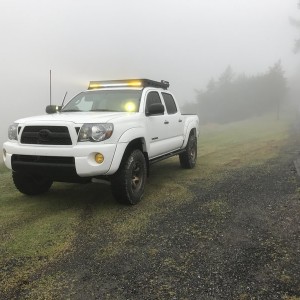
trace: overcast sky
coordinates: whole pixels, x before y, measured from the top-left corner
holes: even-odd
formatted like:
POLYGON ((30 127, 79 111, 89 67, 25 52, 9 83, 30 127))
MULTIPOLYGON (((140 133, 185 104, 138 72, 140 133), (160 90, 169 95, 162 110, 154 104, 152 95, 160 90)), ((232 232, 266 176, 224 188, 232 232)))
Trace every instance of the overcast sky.
POLYGON ((44 112, 45 107, 49 102, 49 70, 52 70, 53 102, 60 103, 67 90, 69 98, 87 87, 89 80, 98 80, 142 77, 157 80, 164 79, 170 81, 171 89, 180 102, 195 100, 195 89, 203 89, 210 78, 217 78, 229 64, 235 72, 250 75, 264 72, 280 58, 287 75, 293 74, 300 61, 300 56, 292 54, 293 42, 299 36, 298 31, 289 24, 289 17, 300 18, 300 11, 297 7, 297 0, 125 0, 0 0, 0 57, 1 61, 0 76, 1 102, 0 118, 1 122, 0 141, 6 140, 6 127, 17 118, 44 112))

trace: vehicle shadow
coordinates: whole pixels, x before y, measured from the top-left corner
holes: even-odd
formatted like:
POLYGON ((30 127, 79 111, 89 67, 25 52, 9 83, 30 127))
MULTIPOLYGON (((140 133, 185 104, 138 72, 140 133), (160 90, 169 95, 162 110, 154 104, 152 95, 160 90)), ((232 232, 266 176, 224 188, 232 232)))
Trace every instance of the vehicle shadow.
MULTIPOLYGON (((44 194, 36 196, 28 196, 20 194, 18 198, 23 201, 26 201, 36 205, 40 202, 42 206, 47 206, 47 208, 53 211, 56 211, 73 208, 71 209, 98 210, 111 209, 115 208, 122 209, 133 207, 120 204, 112 197, 110 184, 98 183, 75 184, 69 183, 63 183, 55 182, 48 192, 44 194)), ((151 201, 151 196, 154 192, 157 196, 158 190, 173 182, 175 178, 179 178, 183 171, 179 164, 178 158, 174 156, 174 158, 151 165, 150 170, 150 175, 147 179, 146 185, 145 194, 142 200, 137 206, 141 206, 143 202, 151 201)))
POLYGON ((80 184, 62 183, 54 183, 49 192, 39 196, 37 200, 45 202, 52 202, 61 209, 70 208, 83 208, 87 206, 87 205, 96 207, 101 206, 108 206, 115 205, 117 202, 113 198, 111 194, 110 185, 95 183, 80 184))

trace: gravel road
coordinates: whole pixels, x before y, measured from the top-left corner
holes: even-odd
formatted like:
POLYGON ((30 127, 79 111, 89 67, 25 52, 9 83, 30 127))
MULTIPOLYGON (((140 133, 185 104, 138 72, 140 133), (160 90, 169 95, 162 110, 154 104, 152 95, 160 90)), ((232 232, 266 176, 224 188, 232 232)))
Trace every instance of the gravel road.
MULTIPOLYGON (((298 144, 292 141, 282 152, 281 156, 262 165, 253 166, 224 173, 218 181, 197 181, 190 184, 193 196, 191 200, 174 208, 170 202, 166 207, 165 213, 152 217, 145 229, 134 233, 129 239, 125 239, 120 250, 116 237, 107 224, 97 227, 90 221, 94 213, 92 203, 88 203, 82 215, 81 231, 77 237, 72 251, 36 275, 36 279, 53 277, 53 285, 46 283, 49 290, 49 299, 217 299, 300 299, 300 241, 300 218, 299 181, 293 161, 298 157, 298 144)), ((14 296, 21 299, 35 296, 26 289, 20 289, 14 296)))

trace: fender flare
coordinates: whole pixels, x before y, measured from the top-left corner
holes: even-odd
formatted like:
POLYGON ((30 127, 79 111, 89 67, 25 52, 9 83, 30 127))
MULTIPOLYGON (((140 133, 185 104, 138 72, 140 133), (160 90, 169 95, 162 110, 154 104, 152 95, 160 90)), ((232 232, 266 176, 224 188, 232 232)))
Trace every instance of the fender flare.
POLYGON ((184 129, 184 142, 182 146, 182 150, 183 149, 186 147, 189 137, 191 131, 194 130, 196 131, 196 137, 200 136, 199 135, 199 126, 198 122, 196 120, 192 120, 188 123, 187 123, 184 129))
POLYGON ((145 138, 145 131, 142 127, 138 127, 136 128, 132 128, 125 131, 120 137, 118 141, 110 168, 106 174, 110 175, 114 173, 118 170, 122 160, 127 147, 130 143, 130 142, 135 140, 140 139, 142 140, 143 152, 147 152, 147 149, 149 149, 149 142, 148 144, 145 138))

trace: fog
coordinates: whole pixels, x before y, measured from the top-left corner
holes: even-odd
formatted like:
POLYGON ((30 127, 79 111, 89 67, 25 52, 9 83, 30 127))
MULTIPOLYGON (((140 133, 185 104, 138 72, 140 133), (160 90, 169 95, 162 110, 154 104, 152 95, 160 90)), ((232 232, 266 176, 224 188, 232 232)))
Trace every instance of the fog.
POLYGON ((300 11, 297 7, 297 0, 188 0, 155 0, 149 1, 125 0, 63 0, 59 1, 41 0, 0 0, 0 27, 1 45, 0 50, 1 66, 0 71, 1 105, 0 116, 1 120, 0 137, 1 144, 6 138, 8 125, 18 118, 44 113, 45 107, 49 102, 49 70, 52 69, 52 103, 60 103, 68 90, 67 100, 78 92, 86 88, 89 80, 99 80, 129 78, 147 78, 155 80, 164 79, 170 81, 170 88, 181 105, 189 101, 195 101, 195 89, 203 89, 212 77, 218 77, 229 65, 236 73, 255 74, 264 72, 280 59, 287 78, 291 78, 298 72, 300 55, 293 54, 294 41, 300 37, 300 31, 289 23, 289 17, 300 19, 300 11))

